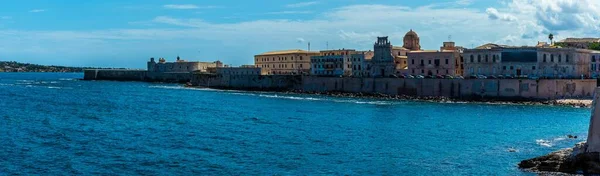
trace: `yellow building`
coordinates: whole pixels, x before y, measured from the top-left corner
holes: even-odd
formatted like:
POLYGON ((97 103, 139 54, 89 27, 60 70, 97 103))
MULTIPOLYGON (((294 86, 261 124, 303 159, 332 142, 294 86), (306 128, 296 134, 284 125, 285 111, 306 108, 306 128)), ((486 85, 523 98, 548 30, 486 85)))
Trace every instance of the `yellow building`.
POLYGON ((255 66, 261 68, 268 74, 289 74, 293 75, 298 74, 309 74, 311 65, 311 56, 317 56, 321 53, 315 52, 296 49, 297 50, 288 50, 274 51, 266 52, 261 54, 255 55, 255 66))

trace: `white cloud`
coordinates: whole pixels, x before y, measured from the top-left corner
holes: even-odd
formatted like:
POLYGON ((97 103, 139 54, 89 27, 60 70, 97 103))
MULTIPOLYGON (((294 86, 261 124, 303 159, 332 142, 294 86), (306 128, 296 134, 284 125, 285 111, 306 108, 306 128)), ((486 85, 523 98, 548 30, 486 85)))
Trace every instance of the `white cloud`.
POLYGON ((44 12, 47 10, 43 9, 35 9, 28 11, 31 13, 37 13, 44 12))
POLYGON ((499 13, 497 9, 493 8, 487 8, 486 10, 486 14, 487 12, 489 18, 493 20, 498 20, 496 19, 507 21, 514 21, 518 19, 512 15, 499 13))
POLYGON ((170 4, 162 6, 167 9, 178 9, 182 10, 197 9, 207 9, 220 8, 217 6, 200 6, 192 4, 170 4))
POLYGON ((311 1, 309 2, 304 2, 291 4, 287 4, 286 7, 291 8, 297 8, 310 6, 318 4, 319 3, 315 1, 311 1))
POLYGON ((285 14, 309 14, 314 12, 310 11, 280 11, 278 12, 269 12, 265 14, 269 14, 274 15, 285 14))
POLYGON ((304 43, 305 41, 305 39, 303 38, 297 38, 296 41, 297 39, 297 43, 304 43))

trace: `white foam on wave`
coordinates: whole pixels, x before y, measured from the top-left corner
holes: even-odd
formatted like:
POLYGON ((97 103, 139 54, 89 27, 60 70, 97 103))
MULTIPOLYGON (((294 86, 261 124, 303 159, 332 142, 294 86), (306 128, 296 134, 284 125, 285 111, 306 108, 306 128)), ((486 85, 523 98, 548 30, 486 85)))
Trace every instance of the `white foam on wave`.
POLYGON ((263 97, 272 98, 287 99, 298 100, 302 100, 315 101, 324 100, 322 99, 310 97, 304 97, 288 96, 273 95, 259 94, 258 95, 258 96, 263 97))
POLYGON ((385 101, 376 101, 378 100, 370 101, 364 101, 353 99, 345 100, 347 99, 332 99, 324 98, 308 97, 296 96, 284 95, 270 94, 266 94, 259 92, 251 92, 232 90, 225 90, 206 88, 193 88, 181 86, 166 86, 163 85, 159 86, 148 86, 151 88, 169 89, 188 90, 208 91, 227 92, 228 94, 248 96, 257 96, 267 98, 288 99, 292 100, 311 101, 328 101, 340 103, 351 103, 360 104, 383 105, 391 105, 395 102, 385 101))
POLYGON ((536 145, 537 144, 541 146, 548 147, 552 147, 553 145, 553 143, 547 140, 541 139, 537 139, 536 141, 536 145))
POLYGON ((77 79, 72 78, 60 78, 57 80, 64 81, 73 81, 77 79))
POLYGON ((0 86, 14 86, 14 84, 12 84, 0 83, 0 86))

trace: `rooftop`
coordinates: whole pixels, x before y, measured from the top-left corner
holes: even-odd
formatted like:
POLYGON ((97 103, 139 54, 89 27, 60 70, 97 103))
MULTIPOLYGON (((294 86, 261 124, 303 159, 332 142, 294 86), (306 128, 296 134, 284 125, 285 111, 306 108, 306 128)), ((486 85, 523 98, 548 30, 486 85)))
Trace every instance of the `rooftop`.
POLYGON ((271 51, 259 54, 257 55, 275 55, 292 54, 317 54, 320 52, 310 51, 302 50, 298 49, 295 49, 291 50, 287 50, 271 51))

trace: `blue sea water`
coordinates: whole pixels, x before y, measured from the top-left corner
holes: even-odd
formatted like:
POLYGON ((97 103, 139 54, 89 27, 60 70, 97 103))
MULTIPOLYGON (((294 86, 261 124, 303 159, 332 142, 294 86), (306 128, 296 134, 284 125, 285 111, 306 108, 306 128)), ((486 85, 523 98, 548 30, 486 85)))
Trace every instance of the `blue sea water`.
POLYGON ((24 174, 43 175, 434 175, 535 175, 517 169, 518 161, 546 154, 557 149, 568 147, 585 139, 589 122, 590 109, 553 106, 499 105, 469 103, 438 103, 411 101, 394 101, 360 98, 339 98, 323 96, 185 88, 176 84, 100 81, 79 81, 83 74, 53 73, 0 73, 0 175, 24 174), (565 139, 567 134, 577 135, 579 139, 565 139), (517 152, 508 152, 513 147, 517 152))

